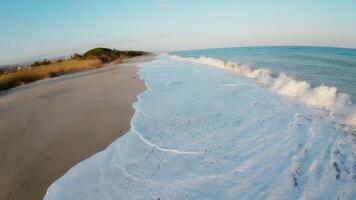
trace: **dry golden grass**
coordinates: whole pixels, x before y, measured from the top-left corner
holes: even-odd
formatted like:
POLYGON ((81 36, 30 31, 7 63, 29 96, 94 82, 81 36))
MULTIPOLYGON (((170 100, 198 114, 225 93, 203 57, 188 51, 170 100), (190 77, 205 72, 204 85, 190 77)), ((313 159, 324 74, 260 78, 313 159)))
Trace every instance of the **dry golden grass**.
POLYGON ((0 74, 0 90, 4 90, 38 80, 46 78, 58 76, 64 74, 85 70, 91 69, 98 68, 102 66, 102 62, 98 59, 72 59, 58 62, 57 62, 46 65, 42 65, 35 67, 24 68, 7 74, 0 74))

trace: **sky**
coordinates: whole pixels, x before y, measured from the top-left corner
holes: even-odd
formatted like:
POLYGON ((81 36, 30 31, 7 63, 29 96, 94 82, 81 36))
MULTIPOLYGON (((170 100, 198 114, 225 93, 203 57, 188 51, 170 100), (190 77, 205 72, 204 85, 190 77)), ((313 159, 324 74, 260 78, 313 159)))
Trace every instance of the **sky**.
POLYGON ((330 46, 356 48, 356 1, 352 0, 125 0, 0 0, 0 64, 14 64, 38 59, 69 55, 76 52, 81 53, 93 47, 104 47, 122 49, 157 51, 227 47, 281 45, 299 45, 330 46))

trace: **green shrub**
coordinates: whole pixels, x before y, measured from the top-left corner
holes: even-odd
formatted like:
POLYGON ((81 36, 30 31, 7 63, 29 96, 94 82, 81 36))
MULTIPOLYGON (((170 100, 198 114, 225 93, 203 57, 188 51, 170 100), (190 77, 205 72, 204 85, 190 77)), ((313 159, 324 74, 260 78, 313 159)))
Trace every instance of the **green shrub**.
POLYGON ((83 58, 87 59, 88 58, 96 58, 100 59, 104 63, 113 61, 120 58, 130 57, 139 56, 146 54, 147 54, 147 52, 139 51, 120 51, 115 49, 101 48, 94 48, 96 49, 92 49, 83 54, 83 58))

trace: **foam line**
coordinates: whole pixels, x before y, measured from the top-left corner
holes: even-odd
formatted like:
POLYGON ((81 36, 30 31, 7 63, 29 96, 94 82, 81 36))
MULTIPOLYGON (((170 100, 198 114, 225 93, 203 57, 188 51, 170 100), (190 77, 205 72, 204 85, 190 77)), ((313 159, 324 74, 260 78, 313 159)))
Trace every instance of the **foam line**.
POLYGON ((116 159, 116 157, 114 157, 113 162, 114 166, 120 170, 128 177, 129 177, 134 180, 137 181, 143 182, 147 182, 147 180, 139 178, 127 172, 127 170, 119 164, 118 163, 116 159))
POLYGON ((182 151, 174 149, 164 148, 152 143, 143 137, 138 131, 134 129, 132 125, 131 126, 132 127, 131 129, 141 140, 150 146, 151 146, 161 151, 173 153, 180 154, 200 154, 203 152, 187 151, 182 151))

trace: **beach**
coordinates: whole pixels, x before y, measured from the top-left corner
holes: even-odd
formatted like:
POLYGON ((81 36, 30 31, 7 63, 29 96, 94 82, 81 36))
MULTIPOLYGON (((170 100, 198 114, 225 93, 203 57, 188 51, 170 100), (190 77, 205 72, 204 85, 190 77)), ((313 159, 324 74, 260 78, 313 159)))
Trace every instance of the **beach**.
POLYGON ((160 0, 142 1, 59 1, 28 1, 0 1, 0 129, 0 200, 278 200, 356 200, 356 33, 356 1, 317 1, 303 0, 284 3, 277 1, 260 1, 226 0, 205 2, 160 0))
POLYGON ((130 120, 133 114, 132 104, 137 101, 136 96, 145 89, 144 83, 137 74, 137 64, 152 60, 154 56, 150 55, 128 59, 124 64, 110 64, 102 68, 43 80, 4 92, 0 94, 0 199, 12 200, 35 199, 42 199, 49 185, 77 163, 104 149, 116 139, 128 131, 130 127, 130 120))

